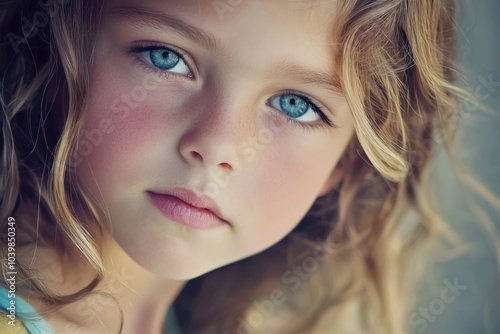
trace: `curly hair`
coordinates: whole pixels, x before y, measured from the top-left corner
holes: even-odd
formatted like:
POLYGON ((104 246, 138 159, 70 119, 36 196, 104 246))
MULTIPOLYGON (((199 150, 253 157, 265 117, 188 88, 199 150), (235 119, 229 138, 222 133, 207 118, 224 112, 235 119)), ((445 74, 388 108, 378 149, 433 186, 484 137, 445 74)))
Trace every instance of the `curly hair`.
MULTIPOLYGON (((435 137, 439 134, 447 148, 454 137, 449 123, 457 109, 457 98, 468 95, 454 84, 453 56, 455 43, 454 4, 452 0, 342 0, 335 3, 337 16, 331 20, 334 39, 331 50, 343 92, 352 113, 356 133, 340 162, 347 172, 339 185, 328 194, 319 198, 305 217, 287 237, 262 253, 213 271, 189 282, 174 304, 184 333, 225 333, 251 329, 253 333, 331 333, 350 322, 360 323, 355 330, 373 333, 398 333, 405 328, 405 315, 411 300, 406 275, 410 261, 431 236, 441 236, 456 240, 434 207, 428 186, 429 169, 436 147, 435 137)), ((18 263, 21 286, 56 308, 80 299, 93 290, 105 273, 94 237, 102 227, 96 212, 90 201, 79 188, 68 162, 80 136, 95 40, 104 5, 101 1, 62 1, 51 9, 43 8, 48 22, 34 26, 37 32, 28 31, 19 17, 32 17, 41 10, 40 2, 25 0, 2 5, 0 13, 0 34, 1 38, 0 63, 1 84, 0 93, 2 139, 1 143, 0 216, 1 239, 5 242, 7 216, 22 216, 21 207, 32 205, 38 208, 39 216, 36 221, 18 219, 19 245, 39 242, 63 254, 71 250, 81 255, 96 271, 96 279, 85 288, 71 295, 60 296, 49 290, 35 273, 18 263)), ((7 243, 2 241, 0 249, 3 262, 7 257, 7 243)))

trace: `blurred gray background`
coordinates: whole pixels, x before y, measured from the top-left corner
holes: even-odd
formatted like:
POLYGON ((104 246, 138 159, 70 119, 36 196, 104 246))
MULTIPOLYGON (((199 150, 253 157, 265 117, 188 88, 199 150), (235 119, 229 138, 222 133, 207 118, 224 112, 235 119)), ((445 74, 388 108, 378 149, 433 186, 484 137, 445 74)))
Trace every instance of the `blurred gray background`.
MULTIPOLYGON (((412 333, 440 334, 500 334, 500 283, 498 266, 491 234, 482 226, 477 217, 469 208, 466 198, 473 195, 463 187, 458 186, 455 179, 450 173, 450 166, 445 156, 440 156, 437 168, 441 186, 440 196, 444 197, 444 210, 450 224, 471 247, 470 251, 451 260, 444 260, 437 263, 434 271, 427 274, 429 281, 422 288, 417 306, 409 321, 412 333)), ((460 49, 460 64, 464 72, 465 86, 471 90, 475 97, 491 109, 490 114, 480 110, 473 105, 467 104, 462 105, 462 110, 457 152, 462 163, 466 167, 496 195, 500 197, 500 0, 460 0, 457 22, 461 29, 459 33, 460 49)), ((479 201, 480 207, 489 214, 497 229, 500 229, 500 208, 479 201)))

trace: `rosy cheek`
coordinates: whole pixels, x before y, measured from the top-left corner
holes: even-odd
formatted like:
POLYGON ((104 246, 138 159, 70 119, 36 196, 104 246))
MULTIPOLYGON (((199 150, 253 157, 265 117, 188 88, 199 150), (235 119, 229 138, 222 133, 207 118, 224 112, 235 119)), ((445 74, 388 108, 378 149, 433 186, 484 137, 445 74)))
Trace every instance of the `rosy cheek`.
POLYGON ((244 227, 247 240, 242 238, 241 242, 243 246, 254 250, 258 247, 267 247, 280 239, 296 226, 316 198, 324 178, 328 175, 328 171, 333 165, 333 161, 327 161, 319 166, 315 163, 316 155, 304 153, 298 155, 296 148, 288 146, 286 140, 277 139, 273 143, 273 149, 263 150, 258 157, 255 165, 250 166, 255 172, 251 177, 254 182, 245 183, 248 189, 241 189, 242 193, 249 194, 249 189, 253 189, 251 196, 245 196, 246 209, 251 208, 259 208, 258 212, 250 217, 251 221, 244 227), (249 239, 249 235, 259 236, 249 239), (245 244, 248 240, 251 244, 245 244))
POLYGON ((271 193, 273 193, 281 198, 273 203, 283 204, 290 212, 290 207, 294 211, 306 206, 303 199, 313 196, 314 182, 312 182, 311 177, 314 178, 314 170, 311 170, 310 161, 304 161, 306 159, 298 159, 294 157, 287 156, 287 152, 280 152, 280 157, 275 156, 269 160, 270 170, 274 171, 265 175, 260 183, 262 187, 267 187, 271 193))
POLYGON ((171 122, 162 122, 161 112, 156 110, 153 103, 155 97, 152 91, 145 98, 137 99, 130 92, 134 89, 129 85, 118 85, 114 82, 101 81, 92 86, 89 98, 90 103, 86 116, 83 133, 79 143, 81 148, 77 152, 78 156, 92 168, 92 172, 99 181, 110 179, 116 176, 127 177, 127 171, 136 169, 142 162, 147 162, 151 157, 152 151, 155 146, 154 142, 161 133, 165 134, 169 129, 165 128, 171 122))

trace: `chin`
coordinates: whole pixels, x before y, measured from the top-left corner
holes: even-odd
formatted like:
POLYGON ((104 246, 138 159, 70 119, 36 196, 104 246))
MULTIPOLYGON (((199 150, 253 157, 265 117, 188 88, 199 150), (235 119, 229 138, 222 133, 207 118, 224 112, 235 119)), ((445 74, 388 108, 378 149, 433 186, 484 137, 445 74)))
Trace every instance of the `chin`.
POLYGON ((150 243, 145 243, 141 245, 134 245, 131 247, 130 243, 125 243, 122 248, 131 260, 137 265, 149 272, 156 275, 167 279, 183 281, 192 279, 202 275, 219 267, 213 260, 213 258, 207 258, 207 254, 182 240, 176 239, 164 241, 160 244, 150 243))

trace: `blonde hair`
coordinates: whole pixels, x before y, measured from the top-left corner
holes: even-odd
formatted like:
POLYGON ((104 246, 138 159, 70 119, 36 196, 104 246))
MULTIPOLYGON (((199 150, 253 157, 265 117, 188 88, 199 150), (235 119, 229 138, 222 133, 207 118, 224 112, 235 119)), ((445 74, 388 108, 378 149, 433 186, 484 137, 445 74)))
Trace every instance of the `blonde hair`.
MULTIPOLYGON (((269 289, 283 286, 280 275, 295 264, 305 263, 322 244, 329 243, 334 250, 320 268, 302 282, 304 290, 289 298, 288 312, 302 316, 286 316, 287 308, 281 306, 286 329, 279 332, 294 333, 327 333, 339 329, 347 311, 354 315, 348 321, 358 321, 363 325, 353 331, 373 333, 400 333, 405 327, 407 308, 411 305, 405 275, 410 259, 429 236, 440 235, 452 242, 457 240, 455 235, 448 229, 432 204, 427 181, 436 144, 434 139, 438 134, 443 137, 445 148, 451 144, 454 135, 449 123, 457 109, 457 98, 468 94, 454 85, 452 57, 454 51, 455 31, 453 26, 454 6, 453 1, 367 1, 346 0, 338 2, 337 15, 333 20, 335 36, 333 53, 343 91, 352 112, 356 134, 340 163, 347 172, 340 186, 327 196, 319 199, 306 217, 286 240, 252 259, 217 271, 192 283, 195 293, 187 299, 186 306, 221 291, 220 299, 233 300, 242 295, 237 286, 217 288, 221 277, 239 275, 235 282, 248 281, 248 273, 243 267, 262 269, 257 264, 275 258, 274 268, 277 279, 271 282, 258 277, 247 285, 262 286, 262 295, 253 299, 257 303, 269 293, 269 289), (402 226, 410 211, 419 219, 402 226), (287 257, 290 261, 288 266, 281 265, 287 257)), ((188 318, 185 323, 203 324, 186 333, 197 333, 209 328, 216 332, 217 324, 224 323, 219 329, 241 326, 236 315, 227 316, 228 306, 221 315, 218 308, 201 303, 198 313, 191 308, 182 315, 188 318)), ((245 295, 239 313, 246 309, 246 324, 251 322, 252 311, 245 295)))
MULTIPOLYGON (((17 212, 20 206, 38 205, 36 222, 31 221, 32 217, 17 220, 17 247, 32 243, 50 247, 62 255, 70 251, 77 251, 97 271, 96 279, 80 292, 66 296, 58 296, 47 289, 42 281, 27 267, 17 263, 20 280, 19 292, 28 292, 55 306, 75 301, 94 288, 102 277, 102 266, 99 253, 92 236, 96 228, 88 225, 74 210, 78 205, 85 212, 93 213, 84 196, 79 191, 67 162, 79 137, 79 132, 88 84, 93 45, 103 4, 72 2, 45 7, 34 1, 21 1, 8 5, 1 11, 0 24, 4 44, 8 46, 2 50, 1 58, 10 60, 1 64, 2 83, 0 95, 2 110, 1 124, 3 134, 2 149, 2 177, 0 185, 2 195, 0 213, 3 231, 8 216, 22 217, 23 212, 17 212), (46 17, 46 23, 26 27, 20 17, 33 18, 46 17), (89 14, 95 21, 87 20, 89 14), (72 20, 82 23, 76 26, 72 20)), ((2 261, 6 259, 6 244, 2 243, 1 251, 2 261)))
MULTIPOLYGON (((352 112, 356 133, 340 162, 347 172, 338 187, 316 201, 308 214, 289 236, 262 253, 216 270, 190 282, 175 302, 184 333, 221 333, 237 331, 242 325, 250 326, 255 308, 272 299, 272 315, 251 329, 255 332, 269 333, 271 328, 283 333, 325 333, 341 326, 343 314, 354 308, 355 319, 366 332, 397 333, 404 329, 406 309, 401 300, 408 288, 405 284, 408 261, 430 235, 441 235, 456 240, 433 206, 427 186, 430 165, 436 144, 433 138, 438 134, 443 135, 445 147, 454 139, 449 125, 456 108, 457 97, 467 94, 454 85, 452 59, 454 48, 454 5, 452 0, 421 1, 401 0, 344 0, 338 2, 337 15, 332 21, 335 37, 332 53, 344 94, 352 112), (304 266, 307 261, 315 265, 291 292, 284 277, 295 266, 304 266), (411 211, 418 218, 402 226, 411 211)), ((0 65, 3 83, 0 94, 2 108, 1 125, 3 133, 0 222, 3 232, 8 216, 17 215, 18 206, 29 203, 38 204, 42 220, 18 224, 19 239, 25 244, 39 242, 55 249, 61 254, 70 250, 81 255, 96 271, 96 279, 84 289, 69 296, 59 296, 48 290, 40 279, 26 267, 19 270, 25 288, 55 307, 76 301, 91 292, 102 278, 104 270, 94 237, 102 227, 98 215, 76 182, 68 161, 77 148, 88 86, 94 41, 103 7, 99 1, 71 1, 61 6, 37 35, 11 46, 18 51, 14 59, 10 48, 0 51, 1 59, 12 59, 0 65), (51 138, 46 117, 61 121, 51 138), (47 140, 37 138, 37 128, 42 129, 47 140), (41 55, 34 60, 30 53, 36 48, 41 55)), ((19 16, 31 17, 38 8, 33 0, 12 4, 0 13, 0 32, 23 35, 19 16)), ((6 243, 1 244, 1 255, 4 262, 7 254, 6 243)))

